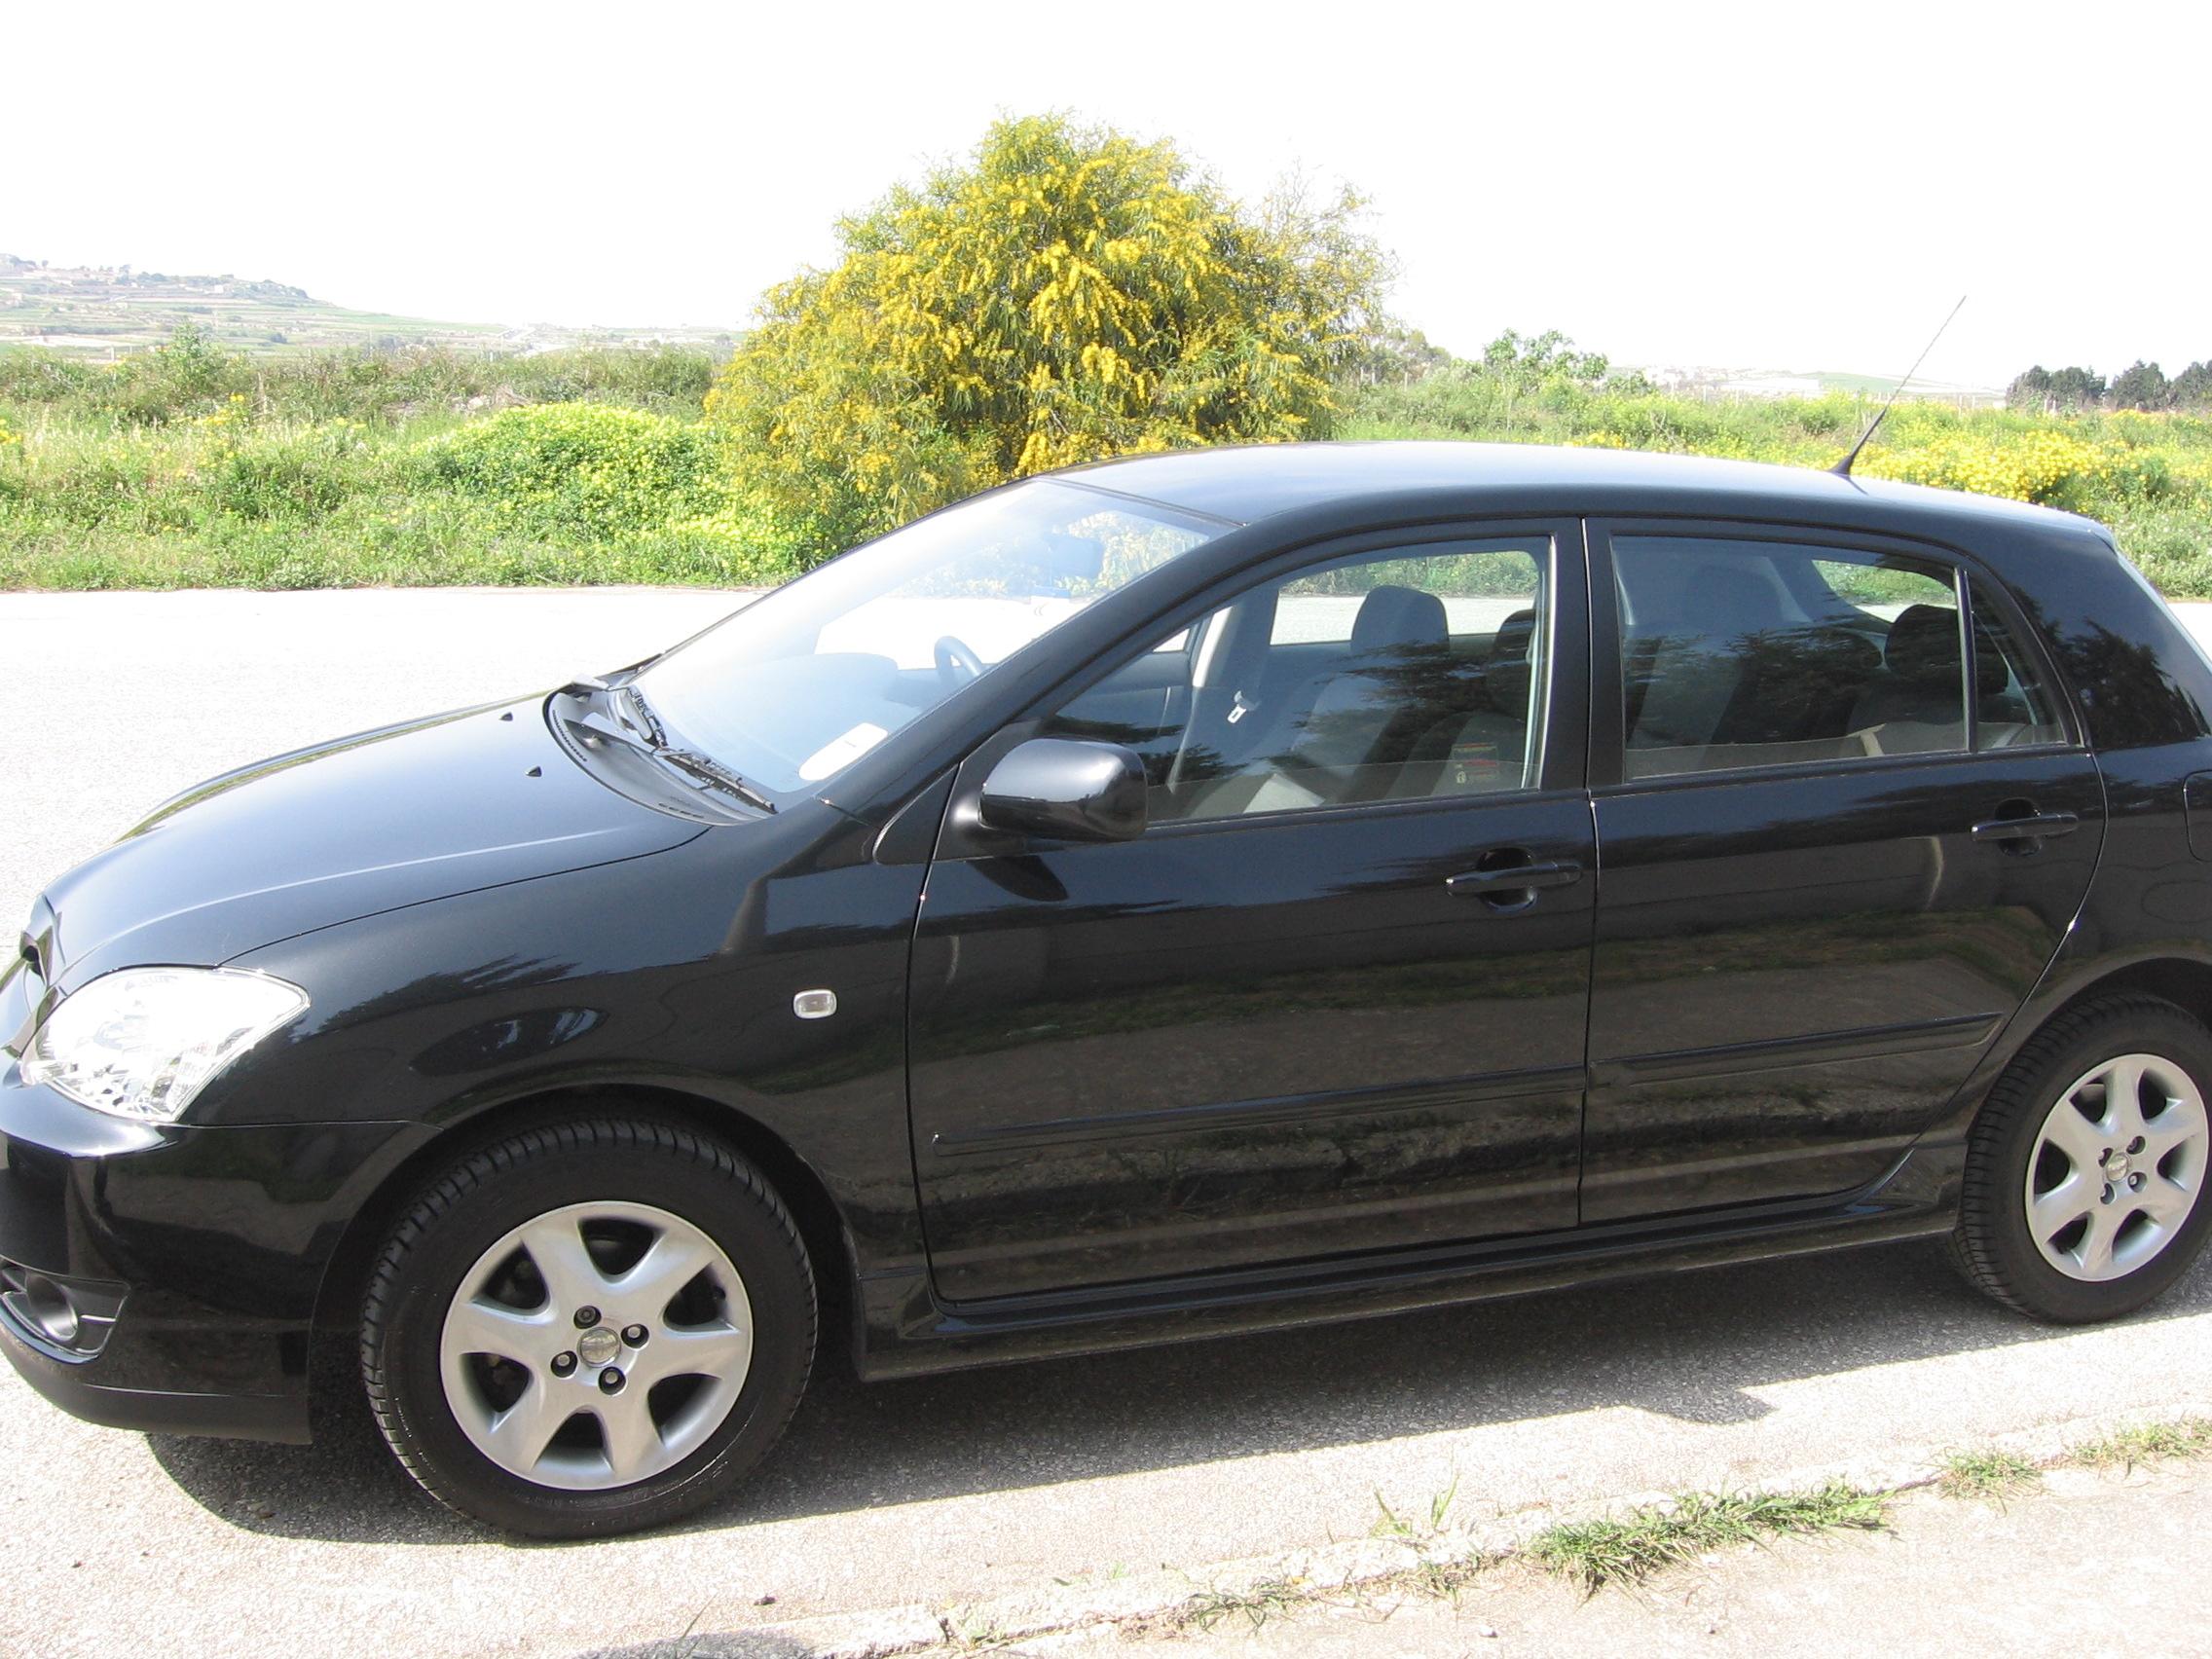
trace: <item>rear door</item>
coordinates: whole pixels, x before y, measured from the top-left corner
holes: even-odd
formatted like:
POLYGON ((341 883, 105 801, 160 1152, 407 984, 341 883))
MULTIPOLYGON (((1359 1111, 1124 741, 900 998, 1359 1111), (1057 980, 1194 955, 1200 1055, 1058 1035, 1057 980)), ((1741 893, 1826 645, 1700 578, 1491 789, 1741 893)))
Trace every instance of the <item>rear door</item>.
POLYGON ((1047 717, 1044 734, 1116 739, 1140 750, 1152 780, 1152 828, 1131 842, 994 844, 964 837, 962 805, 1000 750, 988 745, 963 769, 926 891, 914 950, 909 1050, 913 1146, 935 1284, 955 1303, 1071 1291, 1573 1227, 1595 866, 1583 778, 1587 631, 1579 526, 1537 524, 1443 531, 1276 567, 1183 634, 1179 624, 1047 717), (1185 665, 1181 682, 1154 681, 1168 660, 1185 665))
POLYGON ((2040 652, 2001 587, 1938 551, 1877 538, 1726 526, 1621 523, 1594 527, 1594 795, 1602 876, 1595 953, 1582 1219, 1586 1223, 1842 1192, 1877 1178, 1937 1115, 2050 960, 2083 899, 2103 833, 2103 789, 2040 652))

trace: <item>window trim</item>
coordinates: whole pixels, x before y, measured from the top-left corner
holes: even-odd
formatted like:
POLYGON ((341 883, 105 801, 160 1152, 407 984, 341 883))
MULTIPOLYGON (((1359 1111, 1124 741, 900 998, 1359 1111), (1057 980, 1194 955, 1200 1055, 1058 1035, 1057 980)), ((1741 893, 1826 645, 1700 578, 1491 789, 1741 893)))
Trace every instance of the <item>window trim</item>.
POLYGON ((1592 516, 1586 523, 1591 681, 1588 773, 1593 795, 1612 795, 1632 792, 1878 770, 2087 751, 2070 688, 2037 629, 2027 626, 2009 586, 1981 561, 1960 550, 1873 531, 1760 521, 1689 518, 1592 516), (1955 751, 1788 761, 1637 778, 1625 776, 1626 705, 1614 543, 1620 537, 1751 541, 1914 559, 1949 571, 1961 618, 1967 747, 1955 751), (1978 701, 1972 694, 1975 645, 1972 584, 1976 578, 1991 595, 2009 637, 2033 655, 2054 696, 2065 740, 1988 751, 1976 749, 1978 701))
MULTIPOLYGON (((2012 747, 2003 751, 1981 751, 1976 743, 1971 753, 2029 754, 2086 751, 2090 748, 2075 700, 2037 629, 2031 625, 2016 596, 1989 571, 1962 564, 1960 593, 1967 633, 1966 649, 1970 690, 1978 685, 1979 618, 1974 601, 1975 584, 1993 601, 1994 621, 2006 638, 2030 655, 2041 676, 2043 689, 2064 737, 2059 740, 2012 747)), ((1978 739, 1978 695, 1970 695, 1970 715, 1973 722, 1970 728, 1978 739)))
POLYGON ((1515 515, 1428 521, 1307 542, 1242 566, 1124 632, 1087 671, 1061 680, 970 752, 958 769, 937 858, 968 859, 1074 844, 994 834, 974 825, 974 807, 989 766, 1064 706, 1104 681, 1177 628, 1192 628, 1233 599, 1289 575, 1370 554, 1387 554, 1484 539, 1550 539, 1550 637, 1541 758, 1533 787, 1483 794, 1351 802, 1202 819, 1167 820, 1150 825, 1134 845, 1160 837, 1339 819, 1347 814, 1402 814, 1528 802, 1587 793, 1591 639, 1588 525, 1582 517, 1515 515))

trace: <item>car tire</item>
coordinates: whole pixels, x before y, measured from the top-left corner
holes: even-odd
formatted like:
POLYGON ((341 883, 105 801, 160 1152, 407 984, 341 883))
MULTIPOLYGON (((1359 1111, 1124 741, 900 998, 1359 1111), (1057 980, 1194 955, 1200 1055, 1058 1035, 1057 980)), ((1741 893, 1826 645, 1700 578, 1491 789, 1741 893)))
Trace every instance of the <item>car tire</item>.
POLYGON ((729 1147, 683 1128, 648 1121, 593 1117, 526 1129, 472 1152, 428 1185, 395 1227, 370 1272, 360 1329, 361 1372, 375 1419, 395 1456, 426 1492, 459 1513, 513 1533, 553 1539, 608 1535, 660 1525, 708 1505, 759 1461, 783 1431, 804 1388, 815 1351, 817 1304, 810 1261, 793 1219, 767 1180, 729 1147))
POLYGON ((1952 1259, 1971 1283, 2012 1309, 2054 1323, 2090 1323, 2131 1313, 2161 1294, 2190 1271, 2212 1229, 2212 1200, 2206 1199, 2206 1102, 2212 1099, 2212 1033, 2181 1008, 2155 996, 2124 995, 2097 1000, 2061 1014, 2028 1043, 1993 1088, 1970 1133, 1959 1221, 1951 1239, 1952 1259), (2121 1091, 2133 1076, 2135 1119, 2121 1091))

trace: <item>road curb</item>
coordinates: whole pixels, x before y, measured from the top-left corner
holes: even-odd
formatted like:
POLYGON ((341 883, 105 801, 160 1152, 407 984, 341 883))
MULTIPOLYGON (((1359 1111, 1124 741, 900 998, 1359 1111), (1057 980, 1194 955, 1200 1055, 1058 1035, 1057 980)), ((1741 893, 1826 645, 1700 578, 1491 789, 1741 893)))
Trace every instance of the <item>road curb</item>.
MULTIPOLYGON (((1061 1585, 952 1604, 940 1612, 916 1604, 854 1614, 829 1615, 714 1635, 694 1648, 675 1651, 702 1659, 885 1659, 929 1652, 972 1650, 1113 1625, 1176 1618, 1202 1603, 1263 1595, 1271 1589, 1294 1585, 1302 1596, 1349 1591, 1424 1569, 1500 1561, 1523 1553, 1531 1539, 1555 1526, 1673 1504, 1674 1493, 1644 1492, 1562 1506, 1537 1505, 1416 1536, 1346 1540, 1183 1569, 1157 1571, 1098 1585, 1061 1585)), ((1928 1443, 1904 1457, 1802 1466, 1730 1490, 1748 1494, 1791 1493, 1841 1481, 1867 1492, 1902 1493, 1932 1486, 1942 1473, 1944 1455, 1965 1450, 2003 1450, 2038 1463, 2053 1462, 2086 1440, 2127 1424, 2160 1423, 2212 1416, 2212 1398, 2199 1397, 2116 1419, 2083 1417, 1977 1440, 1971 1446, 1928 1443)))

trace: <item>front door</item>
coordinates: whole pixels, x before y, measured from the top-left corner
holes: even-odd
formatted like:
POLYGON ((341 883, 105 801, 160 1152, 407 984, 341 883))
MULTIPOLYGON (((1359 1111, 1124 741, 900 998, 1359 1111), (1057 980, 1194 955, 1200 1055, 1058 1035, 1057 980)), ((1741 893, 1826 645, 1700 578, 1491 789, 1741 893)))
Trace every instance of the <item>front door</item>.
POLYGON ((1109 844, 1034 843, 984 854, 959 840, 960 804, 997 751, 988 746, 964 769, 926 891, 914 956, 910 1061, 913 1142, 935 1284, 949 1302, 1053 1293, 1572 1227, 1574 1220, 1595 870, 1589 803, 1582 787, 1586 627, 1580 535, 1574 526, 1532 524, 1347 553, 1272 570, 1203 616, 1164 622, 1160 640, 1051 711, 1041 731, 1124 741, 1147 761, 1153 825, 1140 839, 1109 844))
POLYGON ((1589 1223, 1844 1192, 1878 1178, 1940 1111, 2050 961, 2084 895, 2102 838, 2102 786, 2026 629, 1996 584, 1935 553, 1868 540, 1662 525, 1594 535, 1598 630, 1596 811, 1601 866, 1582 1220, 1589 1223))

